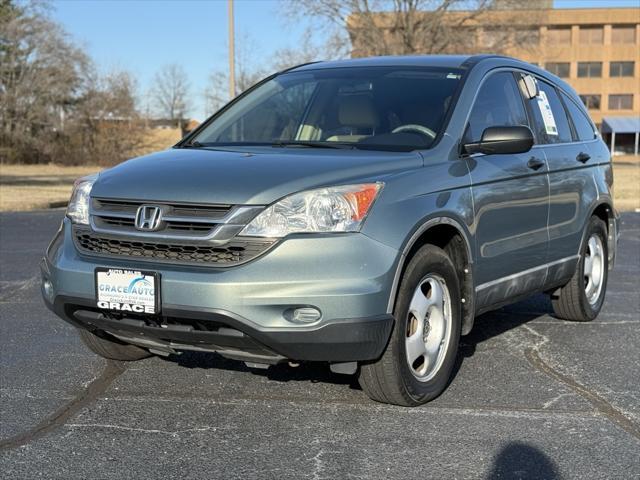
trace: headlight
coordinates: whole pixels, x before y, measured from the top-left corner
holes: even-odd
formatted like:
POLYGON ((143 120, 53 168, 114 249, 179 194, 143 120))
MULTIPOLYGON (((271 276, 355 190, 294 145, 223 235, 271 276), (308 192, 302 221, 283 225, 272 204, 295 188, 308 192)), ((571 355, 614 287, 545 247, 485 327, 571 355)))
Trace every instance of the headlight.
POLYGON ((97 178, 97 174, 93 174, 76 180, 66 212, 67 217, 74 223, 89 225, 89 211, 90 193, 94 183, 97 178))
POLYGON ((373 183, 323 188, 297 193, 284 198, 266 209, 244 228, 240 235, 245 236, 274 237, 283 237, 292 233, 349 232, 359 231, 364 220, 383 185, 382 183, 373 183))

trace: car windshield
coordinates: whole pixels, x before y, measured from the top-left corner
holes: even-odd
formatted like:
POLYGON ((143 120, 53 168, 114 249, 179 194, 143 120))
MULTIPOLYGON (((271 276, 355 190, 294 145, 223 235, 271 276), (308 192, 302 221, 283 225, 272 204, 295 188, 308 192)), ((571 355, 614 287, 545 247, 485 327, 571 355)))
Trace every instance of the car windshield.
POLYGON ((443 127, 445 117, 460 81, 462 71, 457 69, 390 67, 315 69, 314 70, 281 74, 252 90, 221 112, 184 146, 199 147, 265 145, 279 147, 354 148, 406 151, 429 148, 443 127))

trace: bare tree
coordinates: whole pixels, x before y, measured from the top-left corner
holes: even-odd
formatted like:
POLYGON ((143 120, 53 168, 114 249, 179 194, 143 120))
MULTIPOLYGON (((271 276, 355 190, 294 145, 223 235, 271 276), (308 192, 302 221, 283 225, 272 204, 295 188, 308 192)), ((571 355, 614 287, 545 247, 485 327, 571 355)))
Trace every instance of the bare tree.
POLYGON ((159 114, 172 120, 179 124, 188 112, 189 106, 189 98, 190 84, 187 76, 183 68, 177 64, 171 64, 165 66, 155 74, 153 85, 151 92, 154 102, 159 114))
POLYGON ((328 58, 326 49, 315 44, 312 39, 313 33, 310 29, 307 29, 302 36, 302 42, 295 48, 285 48, 277 50, 273 55, 270 62, 271 69, 275 71, 279 71, 299 65, 328 58))
MULTIPOLYGON (((275 69, 269 67, 263 68, 262 54, 259 47, 250 35, 243 33, 238 40, 236 50, 236 61, 235 90, 236 96, 240 94, 258 82, 273 71, 275 69)), ((208 116, 214 113, 230 100, 228 89, 228 71, 221 69, 215 69, 209 76, 207 84, 203 93, 205 104, 205 112, 208 116)))
MULTIPOLYGON (((238 42, 236 64, 236 96, 257 83, 268 75, 299 65, 322 59, 323 48, 313 43, 311 32, 305 32, 301 44, 296 48, 285 48, 275 51, 265 62, 259 48, 249 35, 244 34, 238 42), (254 62, 254 58, 260 60, 254 62)), ((205 105, 205 114, 212 115, 229 101, 228 88, 228 73, 224 70, 214 70, 210 75, 203 94, 205 105)))
POLYGON ((226 72, 220 71, 212 71, 208 78, 207 84, 203 92, 204 103, 205 107, 205 113, 208 117, 217 111, 229 101, 228 84, 228 76, 226 72))
POLYGON ((87 56, 79 49, 73 46, 65 32, 48 18, 46 10, 41 3, 18 3, 3 1, 0 7, 0 161, 47 161, 51 159, 51 147, 55 139, 65 128, 64 120, 72 111, 83 85, 82 72, 88 62, 87 56))
POLYGON ((539 22, 537 5, 529 0, 283 0, 288 17, 295 19, 311 16, 317 18, 330 32, 331 51, 338 56, 396 55, 422 53, 428 54, 451 53, 474 53, 485 49, 501 54, 523 39, 514 32, 535 28, 539 22), (519 8, 531 6, 531 12, 523 15, 519 8), (485 26, 488 33, 484 35, 485 26))
MULTIPOLYGON (((209 76, 207 84, 203 93, 205 104, 205 112, 208 116, 214 113, 232 99, 229 98, 228 85, 228 73, 225 71, 219 71, 215 70, 209 76)), ((236 62, 237 71, 236 74, 236 95, 240 94, 264 78, 266 74, 264 70, 257 68, 251 68, 245 65, 236 62)))
POLYGON ((101 74, 82 50, 75 46, 63 29, 49 18, 47 4, 37 0, 18 2, 0 0, 0 162, 42 163, 46 162, 115 164, 133 155, 144 137, 136 108, 136 84, 129 72, 119 71, 101 74))
POLYGON ((71 163, 82 163, 83 159, 90 158, 93 162, 103 165, 114 164, 133 156, 137 151, 145 146, 144 123, 140 117, 136 108, 136 81, 129 72, 122 70, 112 71, 102 75, 98 73, 94 67, 90 66, 85 73, 85 87, 82 95, 77 101, 73 116, 69 119, 66 131, 67 142, 60 146, 59 157, 71 163))

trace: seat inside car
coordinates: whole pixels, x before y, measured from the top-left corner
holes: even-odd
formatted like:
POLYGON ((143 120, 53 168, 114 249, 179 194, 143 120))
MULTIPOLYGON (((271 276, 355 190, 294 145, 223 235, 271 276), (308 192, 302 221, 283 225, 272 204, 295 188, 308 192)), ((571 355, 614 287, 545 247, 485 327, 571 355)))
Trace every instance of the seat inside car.
POLYGON ((380 124, 380 119, 370 95, 361 94, 344 96, 341 100, 338 106, 338 121, 340 125, 340 133, 329 136, 326 141, 338 141, 353 142, 375 134, 376 129, 380 124))

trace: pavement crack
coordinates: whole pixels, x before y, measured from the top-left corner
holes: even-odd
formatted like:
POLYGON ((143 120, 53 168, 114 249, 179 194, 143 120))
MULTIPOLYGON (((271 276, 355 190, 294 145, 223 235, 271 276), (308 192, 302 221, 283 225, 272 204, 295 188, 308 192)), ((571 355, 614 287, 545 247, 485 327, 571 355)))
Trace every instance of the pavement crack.
POLYGON ((0 451, 11 450, 25 445, 35 440, 40 438, 64 425, 66 421, 73 417, 82 409, 96 400, 100 395, 104 393, 114 380, 125 371, 125 367, 121 362, 111 361, 107 361, 106 366, 100 375, 92 381, 72 400, 50 415, 45 418, 31 429, 0 441, 0 451))
POLYGON ((544 403, 542 407, 543 409, 547 409, 565 397, 574 395, 574 393, 561 393, 557 395, 557 396, 550 400, 544 403))
POLYGON ((540 345, 525 349, 525 358, 535 369, 557 381, 563 384, 593 405, 597 411, 631 435, 640 440, 640 425, 630 419, 605 399, 598 394, 579 383, 569 376, 555 369, 541 357, 538 350, 540 345))
POLYGON ((321 448, 318 452, 313 458, 314 465, 313 478, 314 480, 318 480, 322 479, 321 474, 324 469, 324 464, 322 458, 323 453, 324 455, 324 450, 321 448))
POLYGON ((180 430, 171 431, 156 429, 147 429, 135 427, 129 427, 120 425, 108 424, 67 424, 64 426, 71 429, 82 428, 95 428, 112 429, 129 431, 143 433, 168 435, 174 437, 179 437, 180 434, 197 432, 214 431, 218 428, 210 426, 198 427, 180 430))

